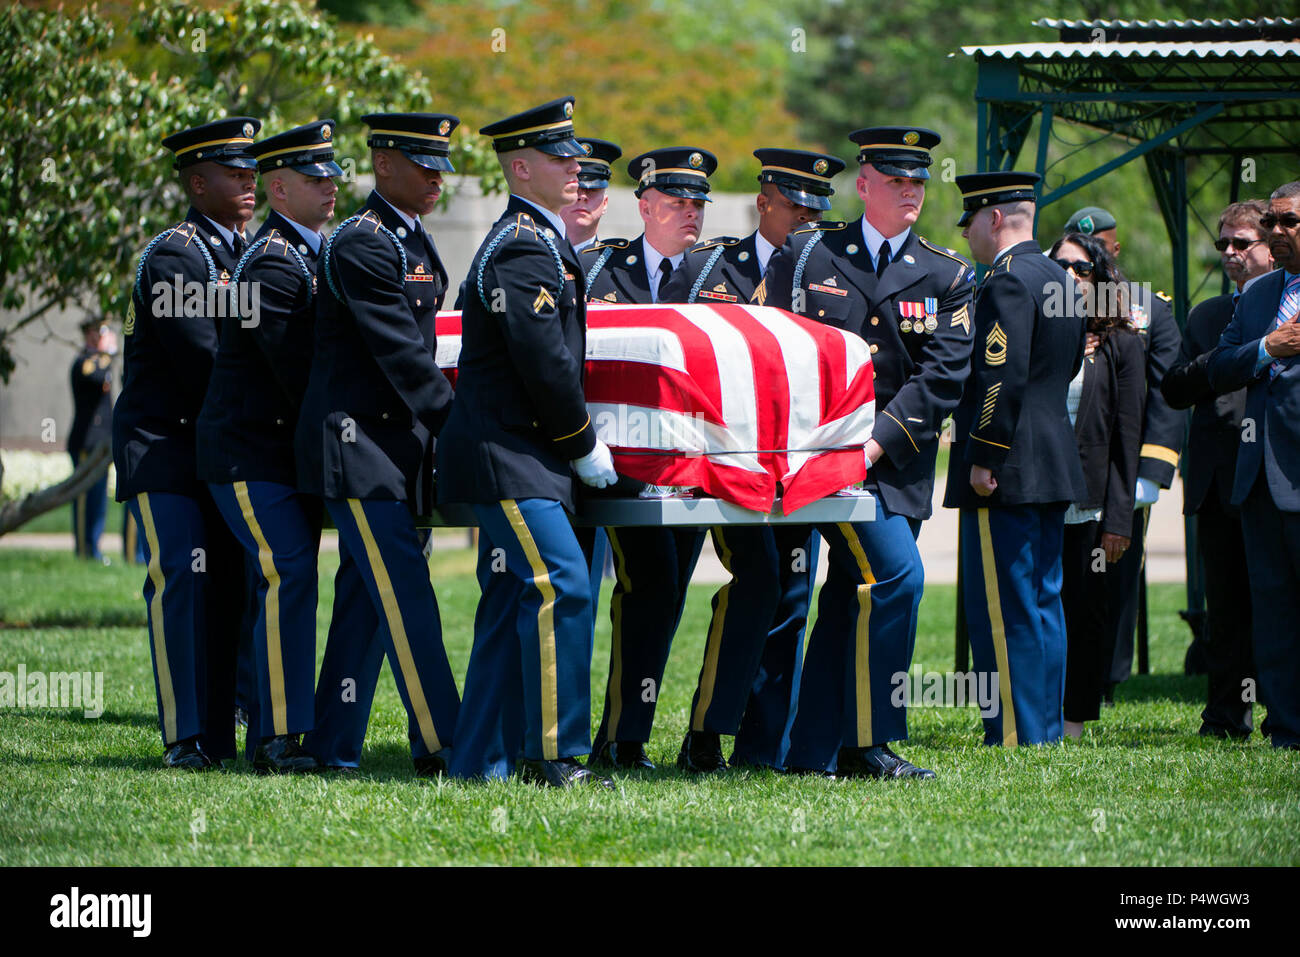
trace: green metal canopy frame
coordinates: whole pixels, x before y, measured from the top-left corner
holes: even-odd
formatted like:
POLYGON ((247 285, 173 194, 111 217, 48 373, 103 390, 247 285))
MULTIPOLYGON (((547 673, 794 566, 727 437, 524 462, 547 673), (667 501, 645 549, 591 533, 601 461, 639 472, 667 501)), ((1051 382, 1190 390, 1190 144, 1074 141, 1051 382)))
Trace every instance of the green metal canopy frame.
MULTIPOLYGON (((1060 31, 1057 42, 962 47, 977 60, 978 170, 1012 170, 1038 121, 1034 170, 1043 176, 1038 203, 1041 210, 1128 162, 1144 160, 1168 233, 1172 257, 1174 314, 1180 328, 1184 328, 1192 294, 1189 267, 1189 215, 1216 239, 1218 214, 1226 204, 1222 195, 1205 190, 1229 168, 1230 202, 1237 201, 1244 170, 1251 170, 1264 193, 1300 174, 1300 19, 1150 21, 1073 21, 1042 19, 1033 25, 1060 31), (1063 121, 1098 132, 1090 146, 1109 141, 1128 146, 1123 153, 1070 180, 1053 184, 1048 152, 1055 127, 1063 121), (1189 158, 1201 183, 1189 187, 1189 158)), ((1203 573, 1197 558, 1195 521, 1186 519, 1188 622, 1197 634, 1204 616, 1203 573)), ((959 608, 958 669, 965 670, 964 631, 959 608)), ((1139 647, 1139 671, 1146 671, 1144 640, 1139 647)), ((1208 270, 1197 285, 1197 292, 1216 274, 1208 270)), ((1141 625, 1145 631, 1145 587, 1141 625)))

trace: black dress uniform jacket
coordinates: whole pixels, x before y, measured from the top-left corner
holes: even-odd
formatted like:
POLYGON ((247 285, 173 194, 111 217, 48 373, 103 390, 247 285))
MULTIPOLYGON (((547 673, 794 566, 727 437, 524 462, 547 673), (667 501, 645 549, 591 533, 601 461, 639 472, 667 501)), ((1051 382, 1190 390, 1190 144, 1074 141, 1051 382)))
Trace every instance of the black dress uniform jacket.
POLYGON ((586 295, 589 300, 620 303, 645 304, 653 302, 648 276, 646 271, 645 240, 643 235, 634 240, 612 239, 596 242, 578 254, 587 284, 586 295))
POLYGON ((1085 322, 1080 308, 1061 308, 1066 292, 1075 288, 1067 273, 1044 255, 1036 242, 1025 241, 1002 253, 982 281, 975 298, 972 373, 954 418, 955 436, 950 456, 944 507, 972 508, 1082 502, 1087 494, 1077 445, 1066 407, 1068 386, 1083 362, 1085 322), (968 481, 972 464, 992 470, 999 485, 990 497, 978 497, 968 481))
POLYGON ((816 223, 792 232, 783 247, 773 254, 753 301, 761 305, 777 306, 857 334, 869 343, 875 374, 875 418, 873 436, 885 452, 868 474, 885 506, 894 513, 921 521, 931 515, 935 462, 942 423, 958 404, 970 366, 972 331, 969 307, 973 288, 973 270, 969 261, 911 232, 879 281, 864 243, 861 221, 816 223), (797 303, 795 270, 802 264, 797 284, 804 301, 797 303), (927 313, 924 308, 928 299, 935 309, 927 313))
POLYGON ((1130 314, 1146 352, 1147 400, 1144 417, 1139 477, 1149 479, 1168 489, 1173 478, 1184 436, 1185 418, 1181 411, 1170 407, 1161 393, 1161 383, 1170 367, 1176 362, 1181 342, 1181 336, 1168 299, 1163 293, 1151 294, 1147 288, 1140 286, 1130 314))
POLYGON ((1087 490, 1085 498, 1075 504, 1082 507, 1103 509, 1101 531, 1125 537, 1131 535, 1146 384, 1144 350, 1136 334, 1124 329, 1111 331, 1084 363, 1084 379, 1074 430, 1087 490))
POLYGON ((576 482, 569 463, 590 453, 597 442, 583 393, 586 323, 586 288, 578 259, 569 243, 538 218, 532 205, 514 196, 472 260, 464 294, 461 350, 458 366, 457 397, 438 445, 438 499, 444 503, 487 503, 531 497, 558 501, 573 511, 576 482))
POLYGON ((1235 297, 1229 294, 1206 300, 1190 311, 1177 362, 1166 374, 1161 385, 1162 396, 1171 408, 1179 410, 1194 406, 1183 461, 1183 482, 1184 514, 1195 514, 1201 507, 1212 485, 1216 487, 1221 505, 1228 509, 1232 489, 1246 400, 1246 389, 1240 389, 1218 396, 1210 385, 1207 369, 1209 357, 1233 315, 1235 297))
POLYGON ((272 210, 247 251, 234 278, 238 285, 257 283, 258 299, 241 296, 240 302, 257 302, 255 316, 229 315, 221 321, 221 339, 198 426, 197 466, 199 479, 212 482, 263 481, 295 486, 293 435, 311 364, 317 256, 292 224, 272 210))
POLYGON ((757 254, 756 233, 743 238, 719 237, 698 244, 686 252, 681 265, 672 273, 662 301, 686 303, 748 303, 763 277, 757 254))
POLYGON ((435 317, 447 289, 447 276, 428 233, 412 231, 382 197, 373 192, 358 214, 341 224, 329 238, 318 263, 314 355, 295 435, 298 488, 331 499, 356 498, 406 501, 418 514, 432 507, 432 441, 447 418, 452 397, 452 387, 435 363, 435 317))
POLYGON ((127 501, 141 492, 196 493, 198 486, 195 461, 195 432, 218 346, 219 319, 213 318, 205 304, 199 315, 185 315, 186 289, 175 284, 200 283, 206 294, 208 283, 228 284, 238 258, 205 217, 191 207, 185 221, 156 238, 140 261, 129 314, 124 325, 124 382, 113 415, 113 438, 117 501, 127 501))
POLYGON ((83 348, 74 361, 69 372, 74 403, 74 420, 68 437, 67 450, 75 458, 84 450, 90 450, 111 438, 112 399, 111 395, 112 359, 107 353, 83 348))

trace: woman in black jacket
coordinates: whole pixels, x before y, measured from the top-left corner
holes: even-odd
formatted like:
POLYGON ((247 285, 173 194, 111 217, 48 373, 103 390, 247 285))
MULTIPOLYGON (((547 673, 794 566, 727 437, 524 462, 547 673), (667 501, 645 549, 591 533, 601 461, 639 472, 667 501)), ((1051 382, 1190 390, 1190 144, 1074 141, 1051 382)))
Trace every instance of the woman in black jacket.
POLYGON ((1085 721, 1098 719, 1105 679, 1113 653, 1113 633, 1107 638, 1107 594, 1104 573, 1129 547, 1145 397, 1145 358, 1142 346, 1129 321, 1129 286, 1103 243, 1088 235, 1069 233, 1052 247, 1050 255, 1076 282, 1088 318, 1085 362, 1070 386, 1067 400, 1087 484, 1087 500, 1072 504, 1067 512, 1063 550, 1063 598, 1068 640, 1064 703, 1065 735, 1080 738, 1085 721))

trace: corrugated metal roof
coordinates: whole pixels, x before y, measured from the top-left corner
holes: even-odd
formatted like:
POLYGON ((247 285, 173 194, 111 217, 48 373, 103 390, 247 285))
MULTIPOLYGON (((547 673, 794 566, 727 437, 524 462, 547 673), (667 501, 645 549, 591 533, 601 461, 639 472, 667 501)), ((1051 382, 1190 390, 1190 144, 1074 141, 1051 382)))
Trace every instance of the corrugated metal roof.
POLYGON ((1182 20, 1104 20, 1088 21, 1045 18, 1033 21, 1033 25, 1054 29, 1109 29, 1160 28, 1165 29, 1231 27, 1235 28, 1300 26, 1300 19, 1281 18, 1182 20))
POLYGON ((1158 58, 1239 59, 1250 57, 1273 59, 1300 58, 1300 41, 1283 42, 1269 41, 1236 41, 1232 42, 1143 42, 1063 43, 1059 42, 969 46, 960 48, 964 54, 989 58, 1057 60, 1075 58, 1158 58))

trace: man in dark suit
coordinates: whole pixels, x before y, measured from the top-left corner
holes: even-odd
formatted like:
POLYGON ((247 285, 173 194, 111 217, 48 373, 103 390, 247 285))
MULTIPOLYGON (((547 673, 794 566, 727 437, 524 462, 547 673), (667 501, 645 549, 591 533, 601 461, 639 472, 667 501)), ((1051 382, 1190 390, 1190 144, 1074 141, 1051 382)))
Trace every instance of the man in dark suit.
POLYGON ((317 260, 324 239, 320 231, 333 214, 338 177, 344 172, 333 160, 334 121, 322 119, 251 145, 271 211, 232 276, 239 307, 223 319, 221 340, 198 427, 197 469, 255 570, 254 649, 256 701, 250 712, 257 724, 249 735, 257 744, 252 764, 259 773, 315 771, 318 762, 301 746, 300 735, 313 728, 318 549, 323 509, 320 500, 297 490, 292 436, 311 364, 317 260))
POLYGON ((1067 389, 1083 362, 1084 319, 1078 310, 1060 308, 1074 288, 1064 269, 1043 255, 1033 236, 1037 174, 1009 171, 958 176, 965 209, 959 223, 977 261, 990 267, 975 296, 972 372, 955 416, 944 506, 960 508, 962 595, 976 672, 995 675, 999 692, 997 714, 984 718, 986 744, 1011 746, 1060 741, 1067 644, 1061 599, 1064 514, 1068 503, 1086 501, 1086 485, 1066 405, 1067 389))
POLYGON ((335 584, 352 625, 332 626, 317 687, 315 728, 303 744, 323 765, 355 767, 370 707, 381 651, 386 653, 409 719, 409 733, 417 776, 435 776, 444 771, 460 704, 443 643, 439 613, 414 515, 431 510, 433 439, 447 418, 453 390, 435 363, 435 317, 448 285, 436 248, 417 218, 431 211, 439 198, 443 173, 453 170, 448 157, 449 136, 459 119, 448 114, 411 113, 365 115, 376 185, 364 206, 335 230, 324 244, 318 268, 314 355, 295 434, 298 489, 322 497, 339 533, 340 569, 335 584))
POLYGON ((875 424, 864 451, 869 470, 866 485, 876 495, 877 515, 872 523, 824 525, 817 529, 828 544, 830 565, 819 599, 818 619, 809 640, 787 760, 790 769, 855 777, 895 778, 935 776, 894 754, 890 744, 907 738, 906 709, 892 704, 895 676, 910 669, 924 574, 915 539, 922 521, 930 515, 934 466, 941 424, 958 402, 970 362, 972 267, 959 256, 920 237, 913 228, 921 212, 937 133, 917 127, 877 127, 858 130, 849 136, 859 147, 857 189, 865 207, 862 218, 852 223, 822 222, 793 231, 771 260, 754 299, 853 332, 869 343, 875 377, 875 424))
MULTIPOLYGON (((596 734, 593 761, 600 765, 630 768, 654 768, 645 752, 671 643, 683 610, 689 583, 705 537, 703 531, 695 528, 627 527, 606 529, 614 555, 616 578, 611 604, 612 639, 610 671, 601 723, 596 734)), ((590 246, 581 254, 589 301, 632 303, 671 302, 671 276, 683 263, 686 251, 699 240, 709 188, 708 177, 717 167, 716 158, 706 150, 690 147, 672 147, 646 152, 629 161, 628 174, 637 181, 638 208, 646 230, 637 240, 609 239, 590 246)))
MULTIPOLYGON (((1159 389, 1165 374, 1176 359, 1181 339, 1169 296, 1162 292, 1152 293, 1148 285, 1133 283, 1128 316, 1145 349, 1147 386, 1130 548, 1107 572, 1108 618, 1114 635, 1115 649, 1110 679, 1112 684, 1126 680, 1131 671, 1143 568, 1145 561, 1145 532, 1150 519, 1150 509, 1172 482, 1184 433, 1184 417, 1166 403, 1159 389)), ((1100 239, 1118 264, 1121 248, 1116 219, 1111 213, 1098 207, 1085 207, 1075 212, 1066 223, 1065 232, 1077 231, 1100 239)), ((1084 354, 1090 354, 1096 339, 1089 335, 1084 354)))
MULTIPOLYGON (((116 340, 111 330, 96 319, 81 324, 85 344, 71 365, 70 380, 74 406, 74 418, 67 445, 74 467, 78 466, 92 450, 111 439, 112 395, 112 362, 116 349, 116 340)), ((101 478, 72 502, 74 549, 78 556, 111 563, 100 551, 99 540, 103 530, 106 508, 107 468, 101 478)))
POLYGON ((1239 511, 1229 503, 1241 439, 1241 424, 1246 402, 1245 388, 1216 396, 1206 374, 1210 355, 1231 318, 1236 304, 1247 285, 1274 267, 1260 219, 1270 210, 1262 200, 1231 204, 1220 217, 1218 242, 1225 273, 1237 286, 1232 293, 1207 299, 1190 311, 1178 360, 1162 381, 1161 392, 1172 409, 1194 408, 1182 465, 1184 514, 1196 516, 1197 542, 1203 568, 1207 611, 1201 639, 1209 678, 1200 734, 1208 736, 1246 738, 1253 728, 1251 700, 1243 692, 1254 676, 1251 643, 1250 586, 1239 511))
MULTIPOLYGON (((778 768, 782 767, 798 692, 807 612, 816 571, 816 542, 803 525, 794 531, 766 526, 731 526, 711 529, 715 551, 732 578, 715 595, 703 663, 692 703, 690 729, 678 759, 679 767, 697 771, 723 770, 728 766, 721 753, 719 734, 735 734, 733 762, 778 768)), ((764 148, 753 152, 760 162, 757 230, 743 239, 723 237, 701 242, 688 251, 669 282, 668 299, 684 302, 747 303, 754 295, 768 263, 792 230, 819 220, 831 204, 832 179, 845 165, 833 156, 799 150, 764 148)))
POLYGON ((1300 183, 1286 183, 1270 194, 1269 211, 1261 220, 1277 270, 1263 276, 1241 295, 1231 320, 1208 362, 1209 381, 1218 394, 1245 387, 1247 392, 1232 500, 1242 511, 1242 526, 1251 588, 1253 645, 1260 700, 1268 710, 1261 730, 1270 736, 1274 747, 1300 749, 1300 595, 1300 361, 1300 249, 1300 183))
POLYGON ((457 778, 506 777, 518 761, 522 778, 550 787, 613 786, 578 763, 590 750, 590 674, 593 613, 585 560, 568 518, 575 505, 574 471, 588 486, 605 487, 616 480, 610 449, 597 439, 584 398, 585 281, 559 212, 577 196, 580 147, 573 137, 573 99, 567 96, 484 127, 480 132, 492 138, 511 194, 505 211, 475 254, 466 283, 462 347, 458 364, 457 397, 438 449, 440 503, 472 503, 480 526, 478 579, 482 590, 451 771, 457 778))
POLYGON ((232 117, 186 130, 164 139, 191 207, 185 221, 152 239, 141 256, 124 329, 124 383, 112 416, 118 500, 127 503, 144 535, 148 569, 144 588, 166 766, 200 771, 234 755, 234 711, 235 655, 245 594, 243 554, 196 473, 195 423, 201 409, 218 344, 220 318, 229 306, 229 282, 246 243, 242 231, 255 210, 254 160, 247 151, 261 123, 249 117, 232 117))

